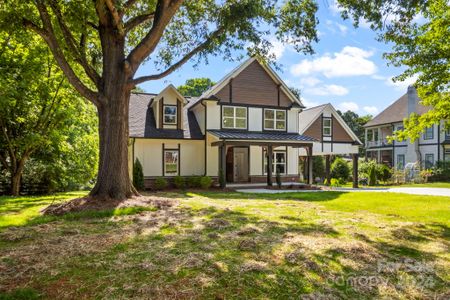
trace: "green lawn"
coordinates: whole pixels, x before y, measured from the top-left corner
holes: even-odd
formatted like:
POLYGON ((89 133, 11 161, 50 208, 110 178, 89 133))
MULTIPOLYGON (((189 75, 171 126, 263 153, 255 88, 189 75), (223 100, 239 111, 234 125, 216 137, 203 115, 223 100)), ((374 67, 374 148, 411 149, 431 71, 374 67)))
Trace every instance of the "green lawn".
POLYGON ((250 194, 213 192, 159 193, 155 195, 177 201, 175 206, 167 208, 148 207, 119 209, 110 211, 73 214, 61 217, 41 217, 38 210, 51 203, 85 195, 81 192, 41 197, 0 197, 0 299, 126 299, 300 299, 359 298, 418 299, 440 297, 449 292, 450 268, 450 198, 369 192, 353 193, 331 192, 316 193, 250 194))
MULTIPOLYGON (((414 183, 395 185, 385 185, 381 184, 376 186, 364 186, 360 185, 361 188, 374 188, 387 187, 391 188, 396 187, 418 187, 439 188, 450 188, 450 182, 431 182, 429 183, 414 183)), ((343 187, 352 187, 352 184, 353 183, 349 182, 344 185, 341 186, 343 187)))

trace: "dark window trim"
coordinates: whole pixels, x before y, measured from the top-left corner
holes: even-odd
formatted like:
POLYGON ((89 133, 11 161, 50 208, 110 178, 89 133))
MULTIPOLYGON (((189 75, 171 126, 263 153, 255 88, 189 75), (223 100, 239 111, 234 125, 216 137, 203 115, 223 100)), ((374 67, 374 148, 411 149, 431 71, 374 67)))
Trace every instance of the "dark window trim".
POLYGON ((284 106, 268 105, 254 104, 238 103, 232 102, 234 103, 226 102, 218 102, 217 104, 221 106, 235 106, 244 107, 263 108, 282 109, 290 110, 293 107, 288 106, 284 106))
POLYGON ((323 137, 332 137, 333 135, 333 118, 331 117, 326 117, 322 116, 322 133, 323 137), (329 135, 324 132, 325 127, 325 123, 324 121, 326 120, 330 120, 330 133, 329 135))
POLYGON ((425 129, 425 131, 423 135, 423 139, 426 140, 430 140, 434 139, 434 124, 432 124, 431 127, 425 129), (430 129, 431 129, 431 137, 427 137, 427 130, 430 129))
POLYGON ((233 128, 223 127, 224 120, 223 111, 223 107, 231 107, 235 108, 236 107, 241 107, 233 104, 231 105, 227 104, 229 105, 221 105, 220 108, 220 113, 221 117, 220 124, 220 129, 231 130, 235 130, 248 131, 249 123, 249 111, 248 107, 244 107, 246 108, 246 128, 233 128))
MULTIPOLYGON (((284 150, 277 150, 273 149, 272 152, 273 153, 275 159, 275 153, 277 152, 281 152, 285 154, 285 159, 284 163, 285 167, 285 171, 284 173, 280 173, 280 175, 284 175, 288 174, 288 169, 287 171, 288 165, 287 160, 288 152, 287 147, 286 145, 284 150)), ((264 153, 268 151, 266 150, 264 146, 262 149, 262 163, 263 175, 267 175, 267 171, 264 167, 265 163, 265 157, 268 156, 264 153)), ((273 171, 272 169, 273 173, 272 175, 274 175, 276 174, 276 170, 274 168, 273 171)), ((275 164, 275 160, 273 159, 272 158, 272 163, 275 164)))
MULTIPOLYGON (((262 130, 265 131, 285 132, 287 132, 288 122, 288 111, 287 109, 279 108, 268 108, 266 107, 262 109, 262 130), (268 110, 272 110, 276 111, 274 112, 275 114, 277 110, 286 112, 285 113, 285 128, 280 130, 281 129, 266 129, 265 126, 265 111, 268 110)), ((276 119, 274 119, 274 126, 276 126, 276 119)))
POLYGON ((162 176, 167 177, 179 176, 180 174, 180 166, 181 157, 180 155, 181 151, 181 147, 180 143, 179 143, 177 148, 165 148, 165 144, 163 142, 162 147, 163 147, 162 158, 163 173, 162 176), (165 164, 165 155, 166 151, 173 151, 178 153, 177 166, 177 173, 173 175, 166 175, 165 164))
POLYGON ((168 104, 163 104, 162 115, 163 126, 164 125, 173 125, 177 126, 178 124, 178 116, 179 112, 178 105, 168 104), (165 107, 174 107, 176 109, 175 118, 175 123, 166 123, 165 120, 165 107))

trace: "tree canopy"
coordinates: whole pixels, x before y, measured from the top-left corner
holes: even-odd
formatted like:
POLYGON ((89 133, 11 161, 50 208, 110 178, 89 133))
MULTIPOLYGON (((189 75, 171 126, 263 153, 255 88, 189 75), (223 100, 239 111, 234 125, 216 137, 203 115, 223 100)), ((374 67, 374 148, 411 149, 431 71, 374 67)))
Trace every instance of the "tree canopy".
POLYGON ((209 88, 215 84, 211 79, 207 78, 194 78, 186 80, 184 85, 181 85, 177 88, 182 95, 187 96, 199 97, 202 93, 209 89, 209 88))
POLYGON ((432 110, 420 116, 415 114, 405 121, 405 130, 396 132, 396 138, 401 140, 409 137, 415 139, 419 137, 425 128, 444 120, 448 123, 450 118, 450 3, 446 0, 435 0, 431 1, 423 0, 358 1, 354 0, 339 0, 343 18, 353 17, 356 26, 363 20, 370 23, 372 29, 379 31, 379 39, 387 43, 392 43, 393 47, 391 52, 385 53, 384 57, 388 59, 392 65, 406 67, 405 71, 393 79, 402 81, 408 78, 417 78, 415 85, 424 106, 432 106, 432 110))
MULTIPOLYGON (((350 110, 343 113, 339 110, 338 109, 338 113, 343 119, 350 128, 357 136, 364 145, 365 143, 365 130, 363 126, 369 121, 373 118, 372 117, 371 115, 360 116, 356 113, 351 111, 350 110)), ((362 155, 366 152, 365 151, 364 147, 360 147, 359 150, 361 155, 362 155)))
POLYGON ((93 107, 75 93, 65 77, 55 62, 45 43, 35 35, 21 31, 14 34, 0 33, 0 161, 3 174, 9 174, 11 183, 11 191, 14 195, 19 193, 20 181, 28 160, 45 161, 46 169, 54 175, 49 177, 55 180, 54 185, 61 187, 66 187, 70 184, 85 183, 95 175, 95 165, 97 161, 97 146, 95 114, 93 107))

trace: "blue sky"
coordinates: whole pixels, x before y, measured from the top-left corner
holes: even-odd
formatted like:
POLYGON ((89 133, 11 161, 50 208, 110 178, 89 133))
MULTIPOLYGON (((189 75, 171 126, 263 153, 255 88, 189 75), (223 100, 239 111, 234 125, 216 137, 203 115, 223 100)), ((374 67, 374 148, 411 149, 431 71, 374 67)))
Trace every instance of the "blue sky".
MULTIPOLYGON (((351 110, 363 115, 368 114, 376 115, 406 92, 406 88, 412 81, 392 83, 391 77, 401 74, 401 69, 391 66, 387 67, 387 61, 382 58, 383 53, 390 50, 389 45, 376 41, 376 34, 364 23, 356 30, 349 21, 342 20, 336 7, 323 1, 319 1, 320 8, 318 13, 319 23, 318 29, 320 41, 314 45, 315 55, 306 55, 295 52, 292 47, 273 41, 273 51, 281 68, 278 73, 288 86, 299 88, 302 93, 302 102, 308 107, 331 102, 336 108, 344 111, 351 110)), ((183 84, 186 79, 197 77, 208 77, 215 81, 219 80, 240 63, 226 61, 218 57, 210 56, 208 64, 203 64, 194 69, 193 63, 187 63, 178 70, 161 80, 149 82, 140 85, 145 91, 158 93, 170 82, 176 86, 183 84)), ((139 75, 155 73, 151 60, 147 65, 142 66, 138 73, 139 75)))

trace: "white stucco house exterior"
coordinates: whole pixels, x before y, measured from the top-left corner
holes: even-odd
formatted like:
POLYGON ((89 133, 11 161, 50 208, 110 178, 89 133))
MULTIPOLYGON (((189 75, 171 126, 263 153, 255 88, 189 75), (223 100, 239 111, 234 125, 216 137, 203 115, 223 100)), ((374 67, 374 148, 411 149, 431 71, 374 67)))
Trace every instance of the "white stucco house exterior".
POLYGON ((209 176, 217 180, 221 170, 229 183, 266 183, 271 185, 275 173, 278 168, 283 181, 299 181, 299 159, 306 157, 309 164, 305 173, 308 182, 312 183, 312 156, 317 155, 354 154, 357 162, 358 147, 362 144, 329 103, 314 108, 306 109, 302 103, 289 89, 273 69, 254 58, 250 58, 236 68, 199 97, 183 97, 172 84, 156 94, 146 93, 132 94, 130 101, 129 129, 130 133, 129 153, 130 169, 137 158, 142 163, 146 186, 150 187, 154 179, 161 176, 169 178, 176 176, 209 176))

